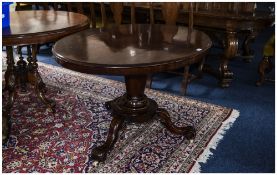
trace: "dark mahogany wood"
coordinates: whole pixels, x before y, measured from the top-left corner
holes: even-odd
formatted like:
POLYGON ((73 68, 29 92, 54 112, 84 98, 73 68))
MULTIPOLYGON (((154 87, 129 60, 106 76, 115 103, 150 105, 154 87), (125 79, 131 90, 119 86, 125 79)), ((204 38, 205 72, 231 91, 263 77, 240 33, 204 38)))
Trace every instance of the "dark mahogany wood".
POLYGON ((118 133, 124 121, 140 123, 158 119, 165 125, 167 129, 174 133, 183 135, 188 139, 193 139, 195 135, 195 131, 192 126, 178 127, 174 126, 166 110, 158 108, 158 104, 154 100, 149 98, 144 94, 147 76, 152 73, 170 70, 182 67, 193 62, 201 60, 208 51, 212 44, 210 39, 205 33, 195 30, 191 34, 190 42, 187 42, 188 28, 184 27, 178 27, 174 25, 161 25, 140 24, 135 25, 115 25, 99 29, 90 29, 71 35, 60 40, 53 46, 53 52, 58 63, 67 68, 81 72, 95 74, 121 75, 125 76, 126 94, 106 103, 107 109, 111 110, 113 116, 106 142, 102 146, 94 148, 91 157, 99 161, 104 161, 108 153, 112 148, 117 138, 118 133))
POLYGON ((5 76, 5 90, 7 90, 9 95, 7 104, 6 105, 3 109, 2 107, 2 117, 3 115, 2 122, 2 142, 4 143, 8 140, 10 131, 11 124, 10 121, 10 111, 13 105, 15 96, 16 77, 16 68, 14 64, 13 54, 13 50, 12 46, 8 46, 6 47, 7 53, 7 69, 4 76, 5 76))
MULTIPOLYGON (((250 48, 250 43, 252 43, 260 31, 266 27, 270 26, 274 22, 275 18, 273 14, 266 12, 255 12, 255 3, 236 2, 220 3, 204 2, 202 3, 196 3, 195 7, 194 18, 194 24, 197 28, 208 32, 212 34, 211 37, 216 38, 223 41, 224 51, 224 55, 221 59, 220 65, 217 73, 213 73, 219 78, 219 83, 221 87, 229 87, 231 82, 233 78, 233 72, 229 68, 229 61, 233 58, 238 55, 238 33, 242 31, 248 31, 245 40, 243 44, 243 51, 242 55, 245 61, 250 62, 253 57, 253 52, 250 48), (217 34, 223 32, 223 36, 217 36, 217 34)), ((184 20, 189 16, 188 7, 182 11, 180 11, 178 22, 183 23, 188 23, 184 20)), ((206 68, 205 70, 210 71, 206 68)), ((188 6, 188 3, 185 4, 188 6)))
POLYGON ((111 122, 107 138, 106 142, 102 145, 93 149, 91 154, 93 158, 99 161, 105 161, 106 158, 109 151, 110 150, 111 150, 116 142, 116 141, 118 137, 119 130, 120 130, 124 121, 124 118, 119 116, 113 115, 113 118, 111 122))
POLYGON ((139 71, 143 73, 152 73, 179 68, 187 64, 193 63, 206 53, 211 45, 210 39, 205 33, 195 30, 192 33, 190 45, 187 42, 187 37, 188 31, 186 27, 180 27, 169 25, 157 25, 139 24, 137 25, 121 25, 117 27, 115 25, 108 28, 92 29, 83 31, 64 38, 54 45, 53 50, 53 54, 57 57, 57 61, 62 65, 71 69, 86 73, 99 74, 130 75, 136 75, 139 71))
POLYGON ((37 69, 38 68, 37 59, 38 44, 42 44, 55 41, 65 36, 89 28, 89 21, 87 17, 78 13, 55 11, 49 10, 45 11, 39 10, 33 11, 19 11, 10 13, 10 27, 2 29, 2 42, 3 46, 6 46, 7 54, 7 70, 5 73, 5 90, 7 90, 9 94, 9 99, 7 104, 3 110, 3 121, 2 136, 5 142, 8 139, 10 127, 9 121, 10 117, 10 111, 13 105, 15 94, 15 89, 17 85, 20 85, 22 91, 26 91, 26 83, 30 83, 35 87, 36 93, 40 100, 50 109, 54 111, 55 104, 54 101, 50 100, 45 97, 46 88, 37 69), (16 67, 15 65, 13 53, 13 46, 18 46, 19 61, 18 61, 16 67), (28 54, 27 58, 28 64, 24 59, 21 52, 21 46, 23 46, 28 44, 27 49, 28 54))
MULTIPOLYGON (((210 37, 215 40, 221 41, 224 48, 224 53, 221 59, 220 65, 218 66, 218 70, 212 70, 205 68, 205 70, 214 75, 219 79, 219 83, 221 87, 229 87, 233 77, 233 72, 229 68, 229 61, 234 57, 238 55, 238 33, 242 33, 246 36, 245 41, 242 43, 243 51, 242 55, 245 61, 250 62, 253 57, 254 52, 251 50, 250 46, 260 31, 269 26, 275 21, 275 17, 274 13, 264 12, 255 12, 255 2, 195 2, 193 6, 193 19, 194 27, 209 33, 210 37)), ((165 21, 163 13, 163 7, 164 3, 159 2, 155 2, 148 5, 150 3, 140 3, 140 8, 144 8, 146 11, 150 9, 155 12, 155 18, 150 21, 165 21)), ((189 10, 190 2, 182 2, 183 9, 179 10, 177 21, 178 24, 189 24, 188 18, 191 10, 189 10)))
POLYGON ((89 21, 87 17, 81 14, 74 13, 70 12, 61 11, 45 10, 47 11, 41 10, 35 10, 33 11, 18 11, 10 13, 10 27, 2 29, 2 43, 4 46, 13 45, 43 44, 48 42, 52 42, 56 41, 61 38, 68 35, 88 28, 89 26, 89 21))
POLYGON ((273 60, 274 57, 272 56, 264 56, 260 63, 259 64, 258 71, 259 75, 259 79, 256 83, 257 86, 261 86, 264 83, 265 79, 265 73, 267 73, 271 71, 272 71, 273 67, 274 67, 273 60))

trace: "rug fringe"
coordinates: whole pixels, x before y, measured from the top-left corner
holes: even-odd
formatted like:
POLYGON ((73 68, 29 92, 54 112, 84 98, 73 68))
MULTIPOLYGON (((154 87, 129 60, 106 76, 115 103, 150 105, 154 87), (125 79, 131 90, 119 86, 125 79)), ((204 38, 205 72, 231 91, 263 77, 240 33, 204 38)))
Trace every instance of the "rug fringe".
POLYGON ((223 122, 222 123, 221 127, 219 128, 217 132, 210 141, 207 146, 197 160, 191 170, 190 173, 200 173, 201 171, 201 167, 200 163, 206 163, 207 161, 213 154, 210 149, 214 149, 215 150, 218 144, 222 139, 223 138, 226 131, 232 126, 235 121, 239 116, 239 111, 237 110, 233 110, 230 116, 223 122))

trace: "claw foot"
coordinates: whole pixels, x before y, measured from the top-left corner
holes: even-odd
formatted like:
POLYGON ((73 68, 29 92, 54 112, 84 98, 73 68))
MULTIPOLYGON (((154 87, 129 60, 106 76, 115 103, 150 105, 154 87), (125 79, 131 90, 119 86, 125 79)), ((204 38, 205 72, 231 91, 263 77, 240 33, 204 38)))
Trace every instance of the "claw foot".
POLYGON ((96 159, 95 163, 96 161, 98 165, 99 161, 102 162, 106 160, 107 155, 108 151, 105 147, 101 146, 100 147, 96 147, 96 148, 92 150, 91 156, 95 161, 96 159))
POLYGON ((107 101, 106 103, 105 101, 105 106, 107 110, 111 110, 111 101, 107 101))
POLYGON ((187 140, 191 140, 190 141, 194 139, 196 135, 196 131, 195 131, 194 127, 190 126, 186 126, 188 127, 185 127, 184 131, 183 131, 185 136, 187 140))
POLYGON ((163 123, 168 130, 173 133, 176 134, 186 136, 184 137, 188 140, 191 140, 195 138, 196 134, 196 132, 193 126, 178 127, 173 124, 170 118, 170 116, 168 112, 165 109, 159 108, 157 117, 160 119, 161 123, 163 123))

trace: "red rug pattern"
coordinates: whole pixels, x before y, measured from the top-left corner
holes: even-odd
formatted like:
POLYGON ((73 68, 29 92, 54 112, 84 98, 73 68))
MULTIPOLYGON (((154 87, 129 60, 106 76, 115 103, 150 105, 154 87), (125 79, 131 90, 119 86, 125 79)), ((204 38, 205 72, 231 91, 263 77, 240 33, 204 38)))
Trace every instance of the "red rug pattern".
MULTIPOLYGON (((64 172, 114 172, 190 172, 200 155, 206 148, 210 141, 217 133, 223 122, 229 117, 233 110, 220 106, 206 103, 187 98, 172 95, 148 89, 146 91, 147 96, 156 100, 160 107, 167 109, 171 115, 173 120, 177 125, 181 126, 189 124, 194 125, 197 131, 197 136, 192 144, 181 136, 173 135, 165 129, 160 122, 156 121, 151 122, 140 125, 136 124, 127 124, 120 133, 118 141, 105 162, 94 167, 94 161, 90 157, 91 149, 101 144, 105 141, 111 118, 110 112, 104 106, 104 102, 112 99, 123 94, 125 89, 124 84, 119 82, 106 79, 91 75, 83 74, 60 68, 44 64, 39 64, 39 70, 45 83, 47 84, 47 97, 56 101, 56 111, 54 114, 50 111, 46 109, 42 102, 37 98, 32 87, 24 94, 18 91, 12 111, 11 115, 12 127, 10 139, 2 148, 2 169, 4 173, 15 172, 27 173, 34 172, 53 172, 57 173, 64 172)), ((3 104, 5 104, 7 95, 8 94, 4 93, 3 104)))

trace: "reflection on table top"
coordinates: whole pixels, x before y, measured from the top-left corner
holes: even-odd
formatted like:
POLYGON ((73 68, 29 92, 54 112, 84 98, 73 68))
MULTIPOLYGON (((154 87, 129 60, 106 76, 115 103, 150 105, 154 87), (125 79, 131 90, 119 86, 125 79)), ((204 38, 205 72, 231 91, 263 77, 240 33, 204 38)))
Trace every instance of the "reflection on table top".
MULTIPOLYGON (((199 56, 207 51, 211 46, 211 40, 205 33, 195 30, 191 34, 190 42, 188 42, 188 29, 184 27, 161 25, 138 24, 136 25, 127 25, 113 26, 103 29, 90 29, 71 35, 60 40, 53 46, 53 54, 57 57, 57 61, 63 65, 63 63, 84 67, 81 71, 86 72, 84 69, 88 68, 92 69, 101 67, 107 69, 133 68, 138 67, 156 66, 159 64, 167 65, 171 64, 175 67, 181 67, 183 64, 191 62, 199 56), (177 65, 179 61, 180 65, 177 65)), ((87 72, 94 72, 89 69, 87 72)))
POLYGON ((3 38, 12 36, 33 34, 40 33, 57 31, 67 29, 73 27, 78 27, 88 23, 88 21, 87 17, 81 14, 74 13, 70 12, 61 11, 47 10, 33 10, 31 11, 21 11, 11 12, 10 15, 10 26, 11 27, 2 29, 2 34, 3 38))

